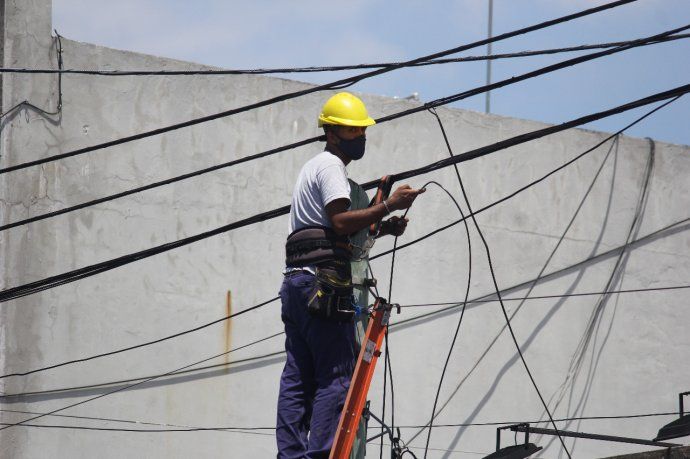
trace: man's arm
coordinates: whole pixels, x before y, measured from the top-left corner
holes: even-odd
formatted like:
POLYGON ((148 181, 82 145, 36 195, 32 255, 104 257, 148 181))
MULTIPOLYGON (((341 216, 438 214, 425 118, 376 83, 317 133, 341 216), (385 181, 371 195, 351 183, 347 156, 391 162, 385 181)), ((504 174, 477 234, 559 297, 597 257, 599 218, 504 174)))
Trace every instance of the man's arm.
POLYGON ((407 209, 411 206, 417 196, 425 191, 424 189, 413 189, 408 185, 402 185, 386 200, 386 204, 381 203, 365 209, 352 210, 348 210, 349 202, 347 199, 337 199, 326 205, 326 211, 331 221, 332 227, 337 234, 344 235, 351 234, 367 227, 370 225, 379 221, 388 214, 387 205, 390 211, 407 209))

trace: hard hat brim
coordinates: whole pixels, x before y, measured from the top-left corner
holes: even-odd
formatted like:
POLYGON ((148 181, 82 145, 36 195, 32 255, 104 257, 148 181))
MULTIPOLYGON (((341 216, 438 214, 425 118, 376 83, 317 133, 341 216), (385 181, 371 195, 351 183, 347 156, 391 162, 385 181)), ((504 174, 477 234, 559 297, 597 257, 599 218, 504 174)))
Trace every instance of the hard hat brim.
POLYGON ((323 115, 320 115, 318 121, 318 126, 321 127, 324 125, 338 125, 342 126, 365 127, 370 126, 376 124, 376 121, 370 117, 360 120, 355 120, 335 117, 333 116, 324 117, 323 115))

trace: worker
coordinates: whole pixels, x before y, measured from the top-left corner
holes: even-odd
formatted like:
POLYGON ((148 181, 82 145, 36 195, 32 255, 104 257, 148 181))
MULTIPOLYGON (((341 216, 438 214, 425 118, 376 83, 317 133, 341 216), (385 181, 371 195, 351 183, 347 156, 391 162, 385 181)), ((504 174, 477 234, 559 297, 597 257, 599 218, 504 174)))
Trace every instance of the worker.
MULTIPOLYGON (((351 188, 345 167, 352 161, 364 156, 367 127, 375 124, 362 101, 352 94, 341 92, 331 97, 324 105, 317 124, 325 130, 326 149, 305 163, 299 174, 293 193, 286 250, 286 266, 280 293, 282 304, 281 315, 285 328, 286 362, 281 376, 277 412, 276 438, 279 458, 328 458, 359 350, 355 335, 355 318, 359 309, 353 301, 353 289, 351 269, 352 247, 348 236, 379 222, 393 211, 409 208, 423 189, 414 189, 407 185, 400 186, 385 200, 377 205, 358 209, 351 208, 351 188)), ((380 226, 396 236, 404 232, 408 220, 393 216, 380 226)))

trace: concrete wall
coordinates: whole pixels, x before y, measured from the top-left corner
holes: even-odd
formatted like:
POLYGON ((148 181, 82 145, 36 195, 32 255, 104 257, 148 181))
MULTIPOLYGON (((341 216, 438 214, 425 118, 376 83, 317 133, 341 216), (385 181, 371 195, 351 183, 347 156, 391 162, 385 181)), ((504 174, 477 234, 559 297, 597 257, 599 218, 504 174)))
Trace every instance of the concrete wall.
MULTIPOLYGON (((3 375, 125 347, 197 326, 277 295, 288 219, 282 217, 177 249, 106 273, 0 305, 0 368, 3 375)), ((599 296, 538 300, 506 303, 518 339, 535 378, 557 418, 672 412, 690 373, 687 292, 678 291, 609 295, 598 309, 599 296)), ((2 286, 7 288, 205 231, 288 203, 299 167, 323 146, 315 144, 116 201, 0 233, 2 286)), ((318 134, 314 118, 329 93, 319 93, 168 134, 1 176, 0 217, 5 223, 255 153, 318 134)), ((305 83, 258 76, 188 77, 121 77, 65 76, 63 114, 52 119, 24 109, 2 121, 0 161, 2 167, 175 123, 309 86, 305 83)), ((201 427, 273 426, 282 355, 260 357, 283 350, 280 336, 204 364, 216 366, 162 379, 67 410, 60 414, 201 427)), ((18 422, 27 416, 6 410, 47 412, 123 386, 118 381, 162 373, 282 331, 277 303, 176 340, 119 355, 31 375, 0 380, 1 422, 18 422)), ((506 332, 500 333, 505 322, 497 302, 469 306, 441 394, 443 409, 437 423, 452 424, 543 419, 543 411, 506 332)), ((625 244, 639 199, 651 146, 647 140, 622 137, 545 272, 557 272, 536 285, 532 296, 603 290, 617 261, 616 252, 567 270, 572 265, 625 244)), ((586 192, 608 149, 601 148, 549 179, 478 217, 490 248, 499 286, 504 289, 536 278, 586 192)), ((273 432, 134 433, 15 427, 0 432, 1 457, 268 457, 275 454, 273 432)), ((430 414, 434 392, 460 310, 455 309, 393 327, 390 340, 395 387, 395 421, 403 426, 424 424, 430 414)), ((474 209, 492 203, 604 139, 606 133, 572 130, 463 164, 461 170, 474 209)), ((464 297, 469 253, 461 224, 402 251, 397 255, 393 300, 405 304, 458 301, 464 297)), ((427 164, 448 156, 433 116, 422 113, 371 128, 366 158, 348 167, 351 178, 361 181, 427 164)), ((629 248, 613 287, 642 288, 684 284, 690 276, 689 225, 685 223, 629 248)), ((690 147, 657 142, 649 193, 635 238, 689 217, 690 147)), ((50 0, 4 1, 4 66, 55 67, 55 48, 50 33, 50 0)), ((454 109, 438 109, 457 153, 543 127, 540 123, 454 109)), ((156 69, 186 68, 192 64, 63 40, 65 68, 156 69)), ((480 457, 494 449, 495 426, 435 428, 430 457, 480 457)), ((409 213, 411 224, 401 244, 459 218, 449 197, 432 186, 409 213)), ((57 77, 3 75, 2 110, 26 98, 39 106, 55 107, 57 77)), ((651 439, 673 416, 560 423, 561 428, 651 439)), ((493 292, 493 287, 481 242, 473 229, 471 299, 493 292)), ((597 457, 643 451, 649 448, 566 439, 575 457, 597 457)), ((371 115, 378 117, 411 107, 413 103, 364 94, 371 115)), ((141 429, 125 423, 49 416, 34 423, 141 429)), ((416 187, 433 178, 459 197, 455 173, 450 169, 409 180, 416 187)), ((386 293, 390 256, 372 263, 386 293)), ((371 391, 373 412, 379 413, 383 380, 379 371, 371 391)), ((442 309, 437 307, 405 308, 396 322, 442 309)), ((535 438, 545 448, 540 457, 557 457, 557 441, 535 438)), ((403 439, 415 447, 425 444, 415 429, 403 429, 403 439)), ((522 286, 505 294, 517 298, 528 291, 522 286)), ((392 242, 381 240, 374 253, 390 248, 392 242)))

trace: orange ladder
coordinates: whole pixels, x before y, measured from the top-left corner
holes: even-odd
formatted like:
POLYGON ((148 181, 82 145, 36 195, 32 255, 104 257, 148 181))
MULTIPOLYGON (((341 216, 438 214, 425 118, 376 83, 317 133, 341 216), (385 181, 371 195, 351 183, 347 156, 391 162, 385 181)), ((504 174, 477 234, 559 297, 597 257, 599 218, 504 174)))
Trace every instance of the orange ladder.
POLYGON ((377 298, 373 308, 373 313, 369 321, 365 337, 361 348, 342 413, 340 418, 329 459, 348 459, 355 439, 371 382, 374 372, 376 363, 381 353, 380 349, 387 329, 391 312, 393 306, 381 298, 377 298))

